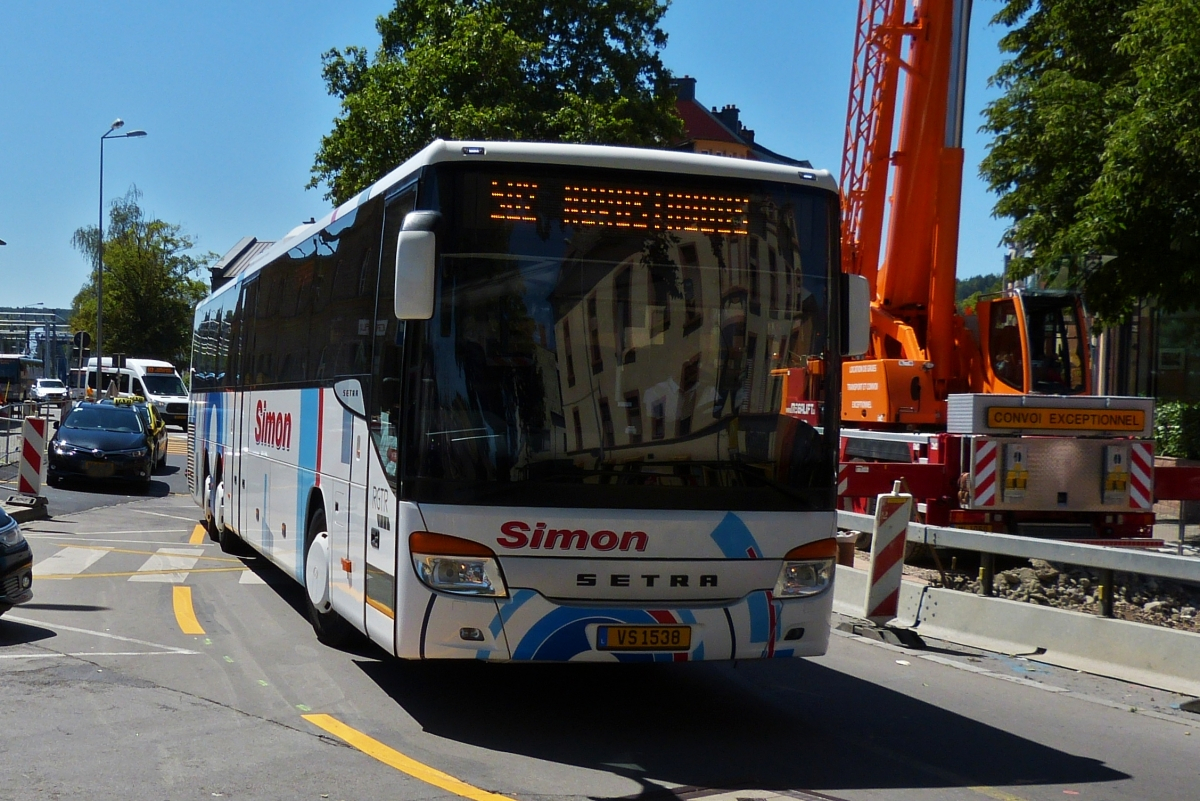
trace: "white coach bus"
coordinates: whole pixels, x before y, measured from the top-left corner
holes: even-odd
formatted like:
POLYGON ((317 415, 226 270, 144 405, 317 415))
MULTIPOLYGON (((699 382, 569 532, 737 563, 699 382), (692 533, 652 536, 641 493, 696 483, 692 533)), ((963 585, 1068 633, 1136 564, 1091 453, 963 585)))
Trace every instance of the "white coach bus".
POLYGON ((357 630, 402 659, 676 661, 812 656, 827 650, 835 555, 835 489, 840 358, 866 334, 865 281, 839 278, 837 189, 827 172, 686 153, 595 146, 437 141, 349 202, 276 243, 199 306, 195 318, 189 427, 189 481, 214 538, 230 551, 248 545, 306 586, 310 618, 320 640, 334 645, 357 630), (805 371, 811 392, 802 414, 783 414, 779 373, 805 371))

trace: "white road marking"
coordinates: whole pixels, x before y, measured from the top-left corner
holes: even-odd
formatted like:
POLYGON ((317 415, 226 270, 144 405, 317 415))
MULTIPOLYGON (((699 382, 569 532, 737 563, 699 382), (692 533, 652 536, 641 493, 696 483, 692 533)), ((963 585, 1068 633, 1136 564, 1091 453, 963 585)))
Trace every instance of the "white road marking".
POLYGON ((191 655, 199 653, 191 650, 109 633, 75 627, 16 616, 9 614, 3 618, 7 621, 13 621, 46 628, 54 630, 85 634, 118 641, 132 643, 159 649, 166 652, 191 655))
POLYGON ((142 581, 179 584, 185 582, 187 577, 187 571, 192 568, 203 554, 203 549, 189 548, 175 548, 166 547, 158 549, 157 553, 149 558, 138 570, 143 571, 181 571, 179 572, 156 572, 145 575, 135 575, 130 577, 128 581, 142 581))
POLYGON ((198 655, 199 652, 191 651, 159 651, 137 652, 82 652, 64 653, 56 652, 36 654, 0 654, 0 659, 25 659, 70 657, 77 658, 124 656, 186 655, 198 655))
POLYGON ((129 511, 149 515, 192 522, 196 522, 196 516, 181 516, 162 513, 139 509, 131 509, 127 510, 129 511))
POLYGON ((34 576, 53 575, 78 575, 111 551, 107 549, 100 549, 67 547, 35 564, 34 569, 34 576))
POLYGON ((252 585, 266 585, 267 583, 264 579, 252 570, 247 570, 242 572, 239 578, 239 584, 252 585))

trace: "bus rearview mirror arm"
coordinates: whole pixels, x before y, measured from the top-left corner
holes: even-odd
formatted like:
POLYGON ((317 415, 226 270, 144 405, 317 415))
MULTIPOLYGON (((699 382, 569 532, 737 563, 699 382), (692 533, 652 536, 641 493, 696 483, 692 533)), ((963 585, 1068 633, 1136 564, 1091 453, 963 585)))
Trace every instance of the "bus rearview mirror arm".
POLYGON ((395 284, 394 309, 397 320, 427 320, 433 316, 436 270, 436 229, 441 219, 440 213, 428 211, 414 211, 406 215, 397 239, 395 269, 395 284))

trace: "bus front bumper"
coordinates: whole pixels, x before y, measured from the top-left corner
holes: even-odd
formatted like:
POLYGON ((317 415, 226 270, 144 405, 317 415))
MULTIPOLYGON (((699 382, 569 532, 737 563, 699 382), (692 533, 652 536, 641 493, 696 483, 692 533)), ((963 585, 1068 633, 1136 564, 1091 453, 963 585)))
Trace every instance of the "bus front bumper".
POLYGON ((438 594, 430 605, 418 648, 411 654, 402 642, 397 655, 418 658, 467 658, 503 661, 548 661, 669 662, 821 656, 827 651, 833 594, 831 585, 819 595, 800 599, 780 600, 761 590, 730 604, 688 608, 566 605, 549 600, 532 589, 515 589, 507 599, 461 599, 438 594), (676 645, 660 648, 636 642, 623 649, 616 637, 644 633, 675 640, 676 645), (672 630, 687 629, 684 642, 672 630))

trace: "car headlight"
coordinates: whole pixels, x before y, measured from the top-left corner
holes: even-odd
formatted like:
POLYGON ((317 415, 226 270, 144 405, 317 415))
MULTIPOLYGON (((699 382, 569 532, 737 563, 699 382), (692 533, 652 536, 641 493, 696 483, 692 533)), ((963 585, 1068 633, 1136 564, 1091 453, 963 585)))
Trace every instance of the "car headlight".
POLYGON ((507 589, 495 554, 485 546, 466 539, 428 532, 414 532, 409 539, 412 562, 418 578, 429 588, 442 592, 465 595, 493 597, 507 597, 507 589))
POLYGON ((77 451, 75 447, 65 443, 56 440, 52 442, 52 447, 55 454, 62 456, 75 456, 77 451))
POLYGON ((26 541, 18 524, 14 523, 10 527, 0 531, 0 545, 7 547, 14 547, 26 541))
POLYGON ((141 458, 146 456, 148 452, 147 448, 142 448, 120 451, 116 452, 117 454, 134 458, 141 458))
POLYGON ((813 596, 824 592, 833 582, 837 550, 837 540, 829 537, 789 551, 785 557, 774 590, 775 598, 792 598, 813 596))

